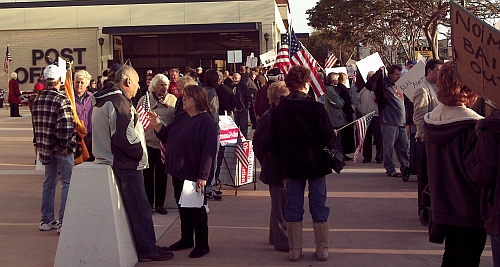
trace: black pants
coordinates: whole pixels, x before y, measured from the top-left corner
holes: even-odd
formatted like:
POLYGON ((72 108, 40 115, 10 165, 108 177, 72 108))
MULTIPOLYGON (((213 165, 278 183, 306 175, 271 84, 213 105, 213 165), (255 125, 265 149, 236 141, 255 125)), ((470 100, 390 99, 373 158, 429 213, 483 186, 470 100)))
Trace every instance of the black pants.
POLYGON ((10 107, 10 117, 20 117, 19 110, 19 104, 12 104, 11 102, 10 107))
POLYGON ((90 157, 87 161, 91 162, 95 160, 95 157, 93 156, 92 149, 92 133, 87 133, 87 134, 84 138, 85 146, 86 144, 87 150, 88 152, 90 157))
MULTIPOLYGON (((209 248, 208 241, 208 218, 205 207, 203 206, 200 208, 183 208, 178 204, 180 221, 181 221, 181 239, 184 244, 193 244, 193 231, 194 229, 195 241, 194 239, 195 246, 197 246, 208 249, 209 248)), ((173 177, 172 179, 174 192, 174 196, 177 204, 179 203, 180 196, 182 191, 184 181, 173 177)))
POLYGON ((143 170, 144 180, 145 189, 147 197, 151 207, 163 207, 165 202, 167 183, 167 175, 165 172, 165 166, 161 160, 161 150, 147 146, 149 168, 143 170))
POLYGON ((483 227, 478 228, 443 225, 443 228, 445 232, 445 249, 441 267, 477 267, 480 263, 480 258, 485 246, 487 236, 483 227))

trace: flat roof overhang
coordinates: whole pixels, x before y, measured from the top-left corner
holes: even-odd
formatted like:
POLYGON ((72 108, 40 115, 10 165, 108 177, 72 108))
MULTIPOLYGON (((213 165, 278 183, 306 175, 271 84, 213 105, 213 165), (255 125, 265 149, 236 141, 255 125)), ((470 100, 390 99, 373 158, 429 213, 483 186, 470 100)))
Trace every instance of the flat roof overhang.
POLYGON ((195 24, 173 25, 162 25, 140 26, 129 26, 107 27, 103 27, 102 32, 103 34, 120 35, 128 35, 151 34, 177 34, 200 33, 209 33, 240 32, 250 32, 259 30, 258 23, 254 22, 250 22, 248 23, 230 23, 208 24, 195 24))

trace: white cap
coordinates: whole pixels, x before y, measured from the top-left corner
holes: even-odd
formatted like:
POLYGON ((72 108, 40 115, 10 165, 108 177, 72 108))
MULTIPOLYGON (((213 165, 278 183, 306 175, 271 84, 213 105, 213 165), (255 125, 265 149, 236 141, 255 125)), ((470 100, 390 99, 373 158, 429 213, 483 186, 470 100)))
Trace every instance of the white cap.
POLYGON ((50 65, 45 68, 43 73, 45 79, 49 79, 58 80, 60 77, 61 79, 62 72, 60 68, 58 66, 54 65, 50 65))

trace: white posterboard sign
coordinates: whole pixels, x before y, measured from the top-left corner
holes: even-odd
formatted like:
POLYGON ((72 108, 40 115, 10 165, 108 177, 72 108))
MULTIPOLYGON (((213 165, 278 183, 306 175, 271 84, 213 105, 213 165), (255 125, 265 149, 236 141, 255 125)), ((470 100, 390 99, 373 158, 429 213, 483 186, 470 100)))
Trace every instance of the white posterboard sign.
MULTIPOLYGON (((222 146, 226 146, 228 144, 234 144, 237 142, 238 132, 239 134, 239 129, 238 127, 230 116, 224 115, 219 115, 219 127, 220 131, 219 135, 219 139, 222 146)), ((245 140, 245 137, 240 133, 242 140, 245 140)))
POLYGON ((395 83, 396 86, 401 89, 404 93, 409 99, 411 101, 413 100, 413 96, 416 88, 420 86, 424 82, 425 78, 425 62, 419 61, 415 66, 411 68, 408 72, 395 83))
POLYGON ((267 67, 273 65, 276 60, 277 55, 275 51, 276 50, 272 50, 262 54, 259 56, 262 64, 263 64, 264 67, 267 67))
POLYGON ((257 67, 258 61, 258 57, 255 57, 252 52, 251 55, 246 57, 246 62, 245 66, 250 67, 250 68, 257 67))
POLYGON ((61 70, 61 83, 63 86, 66 79, 66 62, 63 58, 59 57, 58 60, 58 66, 61 70))
MULTIPOLYGON (((330 73, 343 73, 347 75, 349 78, 349 75, 348 71, 346 67, 336 67, 334 68, 326 68, 325 70, 326 76, 330 73)), ((351 88, 350 87, 349 79, 346 79, 345 83, 344 84, 347 88, 351 88)))
POLYGON ((242 50, 229 50, 231 51, 227 51, 227 63, 232 63, 230 64, 237 63, 242 63, 242 50))
POLYGON ((427 59, 419 53, 417 51, 417 60, 422 62, 425 63, 427 62, 427 59))
POLYGON ((239 162, 235 156, 235 144, 225 146, 224 157, 219 176, 219 179, 221 183, 226 185, 238 187, 247 184, 251 183, 255 180, 254 173, 254 168, 255 156, 253 150, 252 141, 248 140, 243 141, 243 146, 246 154, 248 158, 249 162, 248 168, 243 167, 241 163, 239 162))
POLYGON ((357 62, 357 64, 358 70, 366 83, 367 79, 368 72, 373 71, 377 71, 381 67, 385 66, 380 56, 377 52, 357 62))

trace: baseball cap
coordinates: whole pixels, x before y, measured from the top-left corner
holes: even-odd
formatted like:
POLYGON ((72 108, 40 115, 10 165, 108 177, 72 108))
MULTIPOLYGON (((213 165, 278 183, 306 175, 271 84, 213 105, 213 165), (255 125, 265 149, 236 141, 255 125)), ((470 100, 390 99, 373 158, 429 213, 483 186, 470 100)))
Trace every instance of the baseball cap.
POLYGON ((57 80, 60 78, 61 78, 62 74, 61 68, 55 65, 50 65, 45 68, 43 73, 46 80, 50 79, 57 80))
POLYGON ((414 60, 409 60, 411 61, 408 61, 407 65, 411 65, 409 64, 414 65, 415 65, 418 63, 414 60))
POLYGON ((116 64, 113 64, 110 68, 109 72, 113 72, 115 73, 121 69, 123 67, 118 63, 114 63, 116 64))

